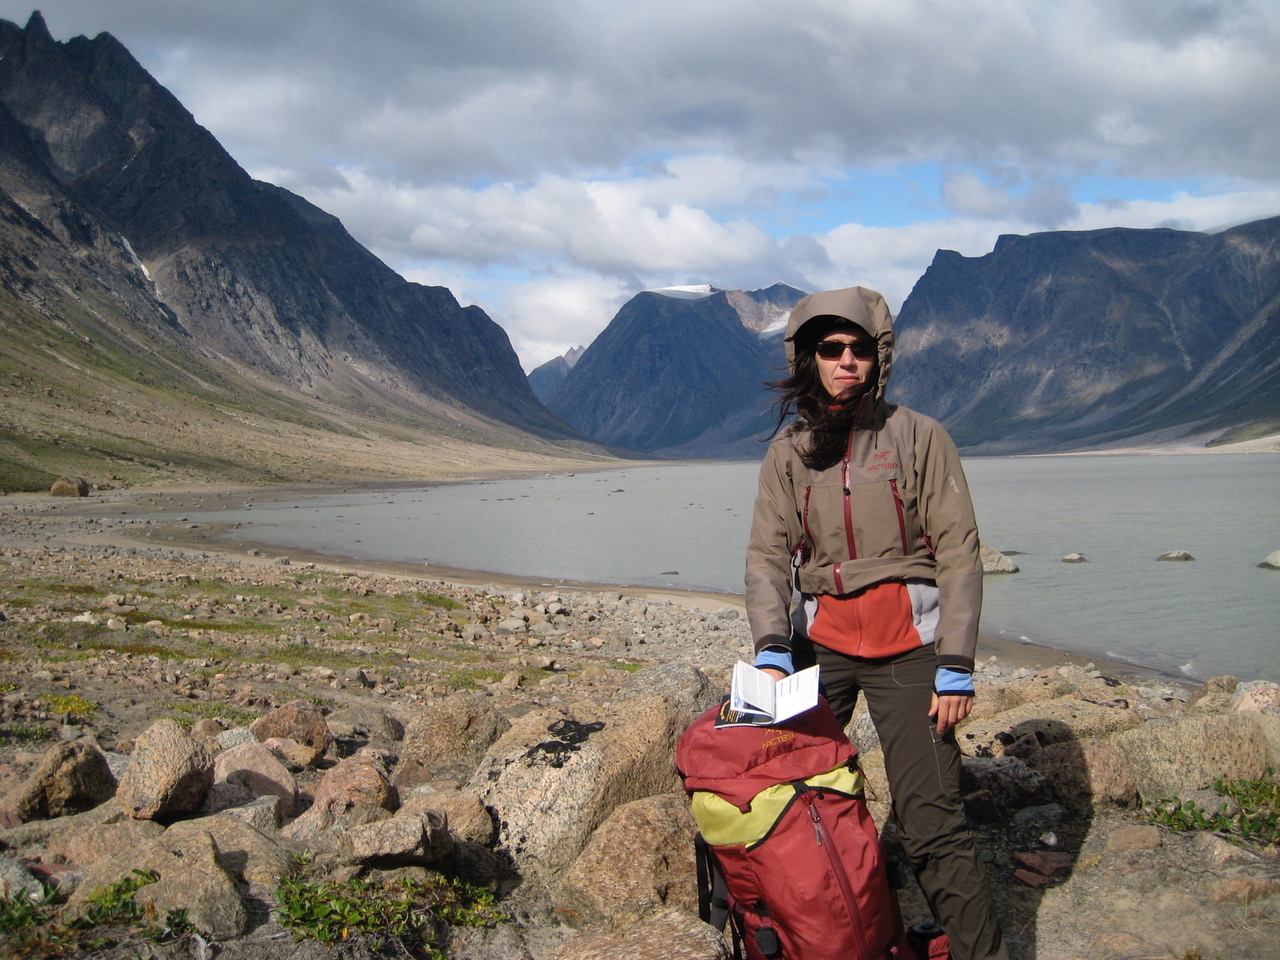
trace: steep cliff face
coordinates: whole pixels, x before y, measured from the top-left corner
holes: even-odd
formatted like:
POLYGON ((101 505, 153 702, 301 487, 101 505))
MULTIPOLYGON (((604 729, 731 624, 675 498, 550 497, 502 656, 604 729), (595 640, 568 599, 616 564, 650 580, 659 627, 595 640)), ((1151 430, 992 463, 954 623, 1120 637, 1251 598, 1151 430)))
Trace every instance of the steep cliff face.
POLYGON ((1113 229, 1000 238, 991 254, 976 259, 941 250, 904 304, 897 320, 898 346, 890 397, 946 422, 960 445, 989 452, 1065 449, 1131 438, 1217 433, 1254 424, 1261 430, 1280 429, 1280 218, 1272 218, 1212 235, 1182 231, 1113 229))
POLYGON ((762 383, 782 375, 783 353, 778 337, 762 337, 760 331, 775 325, 804 293, 781 284, 754 292, 712 290, 698 296, 687 291, 646 291, 628 301, 575 365, 548 402, 550 409, 592 439, 623 449, 670 456, 760 456, 762 447, 755 438, 769 429, 769 400, 762 383))
POLYGON ((577 361, 585 351, 585 346, 573 347, 563 355, 543 363, 528 374, 527 379, 531 388, 540 401, 546 403, 563 382, 577 361))
MULTIPOLYGON (((552 439, 578 438, 534 398, 504 331, 476 307, 462 307, 446 289, 406 282, 355 242, 335 219, 286 191, 251 179, 204 128, 109 35, 55 42, 37 13, 24 30, 7 23, 0 30, 0 184, 12 205, 34 221, 27 229, 57 234, 92 257, 117 247, 108 284, 133 285, 146 293, 146 308, 121 300, 113 337, 159 337, 173 350, 188 351, 210 364, 262 384, 278 383, 304 395, 376 416, 447 430, 454 424, 473 438, 512 427, 552 439)), ((33 273, 24 282, 39 287, 43 280, 33 273)))

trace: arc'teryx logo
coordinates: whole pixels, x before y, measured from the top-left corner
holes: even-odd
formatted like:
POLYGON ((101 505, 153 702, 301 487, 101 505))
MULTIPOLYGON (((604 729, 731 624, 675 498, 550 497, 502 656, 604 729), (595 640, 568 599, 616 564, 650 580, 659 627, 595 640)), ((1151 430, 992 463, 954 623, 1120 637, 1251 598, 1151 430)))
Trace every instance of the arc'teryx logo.
POLYGON ((866 468, 868 472, 880 470, 893 469, 898 469, 899 463, 888 460, 893 452, 890 450, 885 450, 874 453, 872 460, 872 464, 866 468))

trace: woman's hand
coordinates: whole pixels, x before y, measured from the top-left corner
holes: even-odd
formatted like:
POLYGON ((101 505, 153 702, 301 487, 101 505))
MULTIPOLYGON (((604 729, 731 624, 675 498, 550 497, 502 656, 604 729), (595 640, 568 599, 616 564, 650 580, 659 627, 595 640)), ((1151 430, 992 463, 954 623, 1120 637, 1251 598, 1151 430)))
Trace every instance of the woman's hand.
POLYGON ((765 667, 760 670, 770 677, 775 682, 779 681, 787 676, 787 674, 781 670, 771 667, 765 667))
POLYGON ((945 734, 968 716, 972 707, 973 696, 938 695, 932 694, 929 716, 936 719, 936 731, 940 736, 945 734))

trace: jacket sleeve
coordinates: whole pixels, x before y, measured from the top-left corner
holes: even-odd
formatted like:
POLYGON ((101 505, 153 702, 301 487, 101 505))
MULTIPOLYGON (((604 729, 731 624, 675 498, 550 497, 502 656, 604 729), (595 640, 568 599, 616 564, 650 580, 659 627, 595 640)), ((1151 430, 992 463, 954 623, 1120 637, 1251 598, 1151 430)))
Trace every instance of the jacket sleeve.
POLYGON ((745 603, 756 651, 772 645, 791 647, 790 607, 792 596, 791 561, 793 546, 799 542, 800 533, 790 476, 787 469, 789 444, 784 439, 772 443, 761 467, 746 558, 745 603))
POLYGON ((939 621, 935 633, 935 648, 939 665, 973 670, 982 600, 983 581, 977 525, 969 491, 954 442, 940 425, 926 418, 917 435, 916 465, 921 525, 935 553, 937 583, 939 591, 939 621))

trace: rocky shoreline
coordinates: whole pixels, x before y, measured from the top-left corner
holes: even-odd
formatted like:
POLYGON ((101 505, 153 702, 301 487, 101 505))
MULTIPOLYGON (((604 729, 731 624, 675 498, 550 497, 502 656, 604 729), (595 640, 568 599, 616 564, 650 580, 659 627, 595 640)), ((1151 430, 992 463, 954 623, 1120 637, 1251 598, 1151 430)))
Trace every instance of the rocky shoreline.
MULTIPOLYGON (((307 874, 347 883, 370 875, 387 884, 439 870, 495 891, 505 921, 447 930, 449 956, 470 958, 723 957, 725 944, 695 919, 687 808, 672 763, 673 740, 692 718, 724 692, 733 662, 749 655, 750 640, 737 598, 422 576, 420 571, 341 564, 254 548, 191 544, 177 517, 204 489, 181 494, 117 493, 97 502, 0 498, 0 866, 11 890, 49 884, 73 900, 148 863, 160 878, 137 894, 158 905, 183 903, 196 929, 171 941, 100 956, 343 957, 377 955, 359 935, 337 946, 294 941, 279 924, 279 880, 305 862, 307 874), (143 497, 174 496, 172 529, 140 531, 127 515, 143 497)), ((962 727, 966 801, 1015 958, 1272 958, 1280 951, 1280 867, 1275 848, 1234 844, 1208 831, 1174 832, 1138 818, 1144 806, 1173 796, 1216 805, 1207 789, 1218 776, 1253 780, 1280 766, 1280 686, 1219 678, 1199 688, 1019 645, 1008 653, 983 650, 975 715, 962 727)), ((860 713, 853 728, 875 796, 887 797, 873 725, 860 713)), ((909 920, 926 916, 918 897, 903 891, 909 920)), ((871 807, 882 824, 888 807, 880 798, 871 807)))

